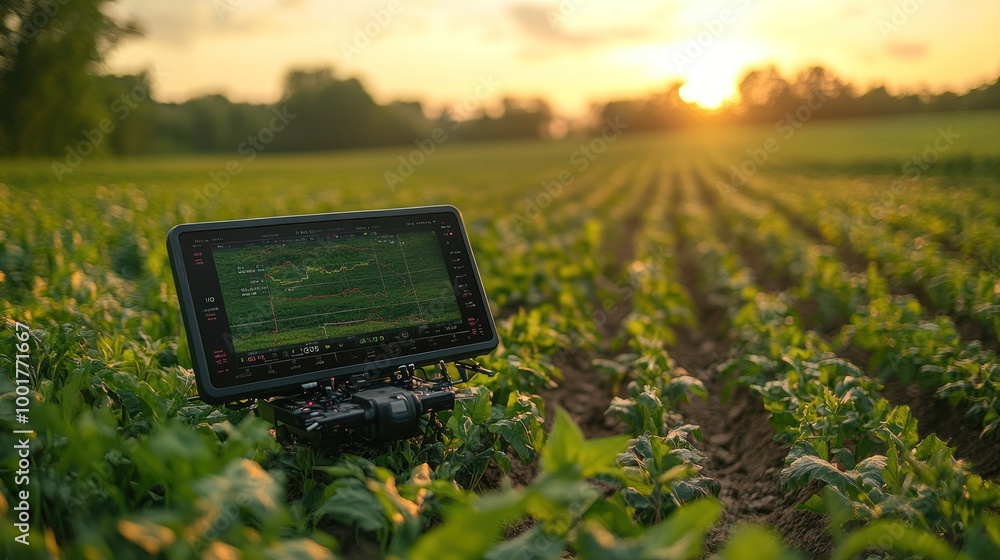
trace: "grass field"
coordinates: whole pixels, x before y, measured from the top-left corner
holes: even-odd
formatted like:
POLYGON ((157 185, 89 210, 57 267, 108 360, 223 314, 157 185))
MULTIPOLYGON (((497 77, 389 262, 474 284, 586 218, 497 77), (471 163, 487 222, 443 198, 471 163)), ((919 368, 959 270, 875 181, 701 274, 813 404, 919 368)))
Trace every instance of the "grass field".
POLYGON ((330 557, 495 558, 700 558, 1000 558, 1000 373, 996 356, 1000 314, 1000 113, 973 113, 802 123, 797 127, 730 127, 552 142, 440 145, 429 155, 413 147, 303 155, 215 156, 85 160, 59 181, 49 160, 0 160, 0 290, 7 329, 0 344, 0 420, 1 539, 11 557, 318 558, 330 557), (501 375, 473 384, 433 441, 408 441, 358 457, 281 444, 253 414, 186 400, 196 392, 164 243, 168 228, 183 222, 450 203, 462 210, 502 338, 500 349, 482 361, 501 375))

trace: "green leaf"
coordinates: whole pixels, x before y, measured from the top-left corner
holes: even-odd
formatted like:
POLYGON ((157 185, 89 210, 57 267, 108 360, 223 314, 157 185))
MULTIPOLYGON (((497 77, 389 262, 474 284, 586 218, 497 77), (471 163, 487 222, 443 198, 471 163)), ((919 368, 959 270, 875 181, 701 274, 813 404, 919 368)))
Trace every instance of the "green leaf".
POLYGON ((554 423, 548 439, 541 453, 541 471, 552 473, 577 466, 576 459, 578 452, 584 441, 584 437, 581 430, 573 421, 565 410, 557 407, 554 423))
POLYGON ((587 478, 601 474, 620 475, 621 469, 616 462, 617 455, 625 448, 629 441, 628 436, 615 436, 585 440, 582 432, 563 408, 557 408, 555 420, 549 437, 541 453, 541 470, 547 473, 571 472, 580 477, 587 478))
POLYGON ((622 539, 613 534, 604 526, 593 520, 586 521, 577 537, 576 547, 580 560, 631 560, 638 558, 694 559, 702 553, 702 546, 707 530, 716 520, 722 509, 721 503, 713 499, 705 499, 683 506, 665 520, 635 537, 622 539))
POLYGON ((550 559, 555 560, 561 558, 565 547, 565 539, 543 533, 537 525, 513 539, 504 541, 490 548, 484 555, 484 560, 504 560, 514 558, 528 560, 541 560, 550 559))
POLYGON ((531 461, 534 456, 534 450, 531 446, 531 441, 522 420, 516 419, 504 419, 491 424, 488 429, 492 433, 499 435, 506 444, 509 445, 522 463, 526 464, 531 461))
POLYGON ((263 560, 332 560, 337 557, 327 548, 310 539, 298 538, 296 539, 281 541, 261 552, 263 560))
POLYGON ((424 534, 409 551, 409 559, 414 560, 462 560, 482 557, 500 535, 500 529, 503 523, 523 515, 525 504, 524 493, 513 491, 486 497, 476 500, 468 507, 455 508, 448 511, 442 524, 424 534))
POLYGON ((785 548, 780 538, 770 529, 757 525, 748 525, 739 528, 733 533, 719 556, 712 560, 743 560, 747 559, 792 560, 800 558, 798 554, 785 548))
POLYGON ((682 503, 687 503, 698 499, 710 497, 717 497, 721 491, 721 485, 717 480, 707 477, 697 477, 674 481, 671 487, 671 493, 682 503))
POLYGON ((875 489, 881 489, 885 482, 883 475, 883 470, 887 465, 887 457, 880 455, 875 455, 866 458, 857 464, 854 470, 860 474, 860 481, 863 487, 868 490, 875 489))
POLYGON ((335 465, 329 466, 318 466, 314 467, 315 470, 329 475, 333 478, 351 477, 363 480, 368 477, 367 472, 373 472, 374 465, 366 459, 357 456, 344 454, 335 465))
POLYGON ((919 440, 919 434, 917 430, 917 422, 911 413, 909 407, 905 405, 901 405, 892 409, 887 420, 890 429, 907 447, 913 447, 919 440))
POLYGON ((668 402, 674 404, 687 402, 687 395, 692 394, 704 399, 708 399, 708 392, 701 380, 690 376, 678 376, 670 380, 665 389, 664 396, 668 402))
POLYGON ((338 480, 334 485, 335 490, 317 512, 318 517, 330 517, 344 525, 369 532, 376 532, 388 526, 389 522, 384 508, 376 496, 360 480, 350 478, 338 480))
POLYGON ((463 399, 459 401, 474 424, 480 424, 490 419, 491 409, 491 396, 489 390, 485 387, 476 387, 474 396, 470 399, 463 399))
POLYGON ((706 532, 716 521, 722 510, 722 503, 714 499, 705 499, 696 501, 681 507, 664 521, 644 533, 643 540, 660 547, 669 547, 682 552, 682 557, 690 558, 700 554, 703 539, 706 532))
POLYGON ((892 520, 878 520, 852 533, 836 548, 831 560, 851 560, 866 550, 871 549, 891 551, 907 555, 916 555, 929 560, 972 560, 969 556, 954 550, 937 536, 912 527, 902 521, 892 520))
POLYGON ((661 474, 657 478, 657 483, 661 485, 669 485, 678 480, 691 477, 697 473, 697 471, 694 465, 683 463, 673 466, 661 474))
POLYGON ((611 499, 607 500, 596 500, 587 511, 584 517, 585 520, 595 520, 616 535, 623 537, 635 536, 642 532, 642 528, 635 522, 628 508, 618 499, 611 499))
POLYGON ((826 513, 826 507, 823 498, 820 494, 814 494, 802 504, 795 508, 798 509, 809 511, 820 514, 826 513))
POLYGON ((854 479, 848 474, 840 470, 832 464, 818 457, 806 455, 797 459, 790 465, 781 471, 780 477, 783 487, 789 490, 801 487, 806 485, 814 480, 818 480, 841 489, 851 488, 856 490, 860 490, 854 479))
POLYGON ((476 440, 477 431, 477 427, 469 416, 463 413, 464 409, 454 410, 446 425, 453 437, 463 444, 476 440))
POLYGON ((616 461, 617 454, 627 446, 629 440, 628 436, 609 436, 611 437, 597 438, 586 441, 580 448, 575 459, 582 469, 580 473, 582 477, 588 478, 603 474, 619 477, 621 473, 621 468, 616 461))
POLYGON ((494 450, 490 450, 490 453, 494 461, 502 473, 508 473, 511 468, 511 461, 508 455, 502 451, 494 450))

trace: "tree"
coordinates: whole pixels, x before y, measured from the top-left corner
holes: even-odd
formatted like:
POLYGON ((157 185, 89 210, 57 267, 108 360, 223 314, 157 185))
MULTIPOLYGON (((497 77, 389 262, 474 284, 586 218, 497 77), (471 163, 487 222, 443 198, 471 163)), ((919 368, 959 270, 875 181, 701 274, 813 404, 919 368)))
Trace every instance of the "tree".
MULTIPOLYGON (((106 54, 122 39, 139 33, 134 24, 119 24, 104 13, 103 7, 114 0, 0 0, 0 152, 20 154, 57 154, 84 138, 84 133, 98 127, 102 119, 112 118, 111 108, 102 104, 101 88, 95 75, 106 54)), ((99 151, 108 147, 96 144, 95 149, 99 151)))
POLYGON ((738 87, 742 103, 749 107, 758 107, 772 105, 779 99, 787 95, 790 89, 790 84, 781 76, 776 67, 770 66, 764 69, 751 71, 743 78, 738 87))
POLYGON ((477 117, 462 122, 455 135, 458 140, 534 139, 543 138, 547 133, 553 117, 551 109, 545 101, 539 98, 533 99, 517 99, 508 97, 502 100, 502 114, 492 117, 484 111, 477 117))

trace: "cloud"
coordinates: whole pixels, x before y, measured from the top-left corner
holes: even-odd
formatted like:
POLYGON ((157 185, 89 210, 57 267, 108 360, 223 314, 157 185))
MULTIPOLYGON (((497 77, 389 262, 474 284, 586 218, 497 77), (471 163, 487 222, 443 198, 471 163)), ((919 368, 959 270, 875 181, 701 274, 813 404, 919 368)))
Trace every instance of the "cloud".
POLYGON ((922 58, 927 55, 929 48, 927 43, 923 42, 907 42, 895 41, 888 44, 886 48, 889 55, 894 58, 907 59, 913 59, 922 58))
POLYGON ((307 0, 264 0, 252 2, 248 0, 172 0, 168 2, 149 2, 145 0, 125 0, 112 6, 112 14, 124 20, 139 21, 145 38, 152 41, 183 47, 196 40, 204 37, 225 34, 248 34, 274 31, 282 26, 287 27, 286 16, 301 10, 308 5, 307 0))
POLYGON ((567 46, 586 47, 619 42, 639 42, 647 40, 653 35, 650 29, 638 27, 622 27, 609 29, 598 32, 576 32, 566 30, 561 23, 570 16, 563 15, 557 6, 548 7, 535 5, 518 4, 509 7, 508 13, 521 32, 528 37, 551 46, 567 46))
POLYGON ((869 11, 869 6, 865 3, 852 3, 843 7, 840 12, 840 18, 847 21, 860 19, 866 16, 869 11))
POLYGON ((188 43, 204 29, 211 26, 215 20, 216 16, 210 3, 197 0, 174 0, 170 2, 145 3, 134 0, 127 0, 111 7, 114 14, 124 20, 133 20, 139 22, 145 37, 149 39, 175 45, 182 45, 188 43))

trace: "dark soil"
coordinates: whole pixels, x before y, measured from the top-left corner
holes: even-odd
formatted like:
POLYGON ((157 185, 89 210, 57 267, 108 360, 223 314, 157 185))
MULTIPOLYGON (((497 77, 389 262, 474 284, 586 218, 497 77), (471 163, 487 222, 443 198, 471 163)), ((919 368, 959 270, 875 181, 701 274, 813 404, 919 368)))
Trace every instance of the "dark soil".
MULTIPOLYGON (((701 426, 704 440, 695 444, 709 457, 702 474, 718 479, 722 488, 720 498, 724 505, 722 516, 710 533, 705 545, 710 553, 721 548, 734 528, 745 522, 765 523, 775 528, 784 538, 786 544, 811 558, 827 558, 832 548, 832 540, 826 532, 827 522, 824 516, 794 509, 811 495, 810 490, 785 491, 777 480, 789 448, 773 440, 775 434, 769 423, 769 416, 761 401, 742 388, 735 389, 728 400, 722 397, 727 383, 718 377, 717 366, 730 356, 725 309, 711 303, 700 287, 698 262, 690 246, 691 240, 685 239, 679 227, 676 251, 681 268, 681 278, 698 309, 699 328, 679 330, 677 343, 670 351, 678 365, 703 381, 709 392, 708 400, 696 400, 681 407, 685 420, 701 426)), ((695 179, 702 202, 714 205, 720 202, 700 179, 695 179)), ((756 272, 763 269, 754 251, 743 251, 744 262, 756 272)), ((675 224, 680 217, 681 190, 677 185, 673 207, 675 224)), ((727 237, 732 234, 725 228, 720 228, 722 235, 727 237)))
MULTIPOLYGON (((627 428, 605 414, 615 394, 611 380, 590 363, 597 357, 612 358, 614 353, 609 344, 605 344, 605 350, 595 355, 581 351, 566 352, 554 357, 553 362, 561 370, 563 377, 554 388, 539 391, 545 406, 546 431, 551 429, 556 408, 566 410, 587 439, 625 434, 627 428)), ((609 235, 607 245, 601 249, 615 255, 612 276, 623 270, 634 259, 636 237, 642 225, 641 213, 649 197, 654 195, 658 178, 654 177, 637 198, 631 211, 614 235, 609 235)), ((625 298, 613 302, 606 315, 595 313, 595 321, 600 320, 599 331, 603 340, 608 341, 620 336, 623 321, 632 310, 631 299, 625 298)), ((539 466, 537 458, 526 466, 514 459, 508 477, 514 487, 528 486, 538 475, 539 466)), ((482 487, 497 488, 501 485, 502 475, 494 466, 484 476, 482 487)), ((507 529, 506 538, 513 538, 532 527, 534 523, 530 519, 507 529)), ((594 309, 608 309, 604 302, 594 301, 594 309)))
POLYGON ((744 388, 735 389, 728 400, 722 397, 726 382, 718 378, 716 367, 729 356, 724 336, 718 335, 718 313, 702 312, 701 331, 684 330, 678 333, 678 343, 670 352, 679 365, 703 381, 710 393, 707 400, 696 399, 680 408, 685 420, 701 426, 704 441, 695 443, 709 458, 702 473, 720 481, 722 489, 720 497, 724 505, 723 515, 711 531, 706 546, 711 553, 725 544, 733 528, 744 522, 766 523, 779 531, 789 546, 800 551, 810 558, 827 558, 832 548, 832 541, 826 532, 827 522, 823 516, 794 509, 809 497, 810 493, 804 489, 787 493, 781 486, 778 479, 789 447, 774 441, 775 433, 769 423, 769 416, 760 400, 753 396, 744 388))
MULTIPOLYGON (((625 428, 605 414, 614 395, 611 379, 591 364, 594 357, 613 358, 615 353, 607 343, 598 356, 590 356, 580 351, 556 358, 556 364, 563 372, 563 380, 553 389, 540 391, 545 402, 547 427, 550 427, 556 406, 565 409, 588 438, 625 434, 625 428)), ((643 223, 642 212, 651 196, 655 196, 658 180, 655 175, 633 201, 633 206, 627 216, 616 230, 611 232, 603 249, 614 256, 611 275, 603 281, 612 283, 635 257, 636 237, 643 223)), ((599 322, 600 337, 607 342, 621 335, 623 321, 632 310, 631 298, 624 297, 613 301, 593 301, 594 309, 603 311, 594 315, 594 319, 599 322)))

